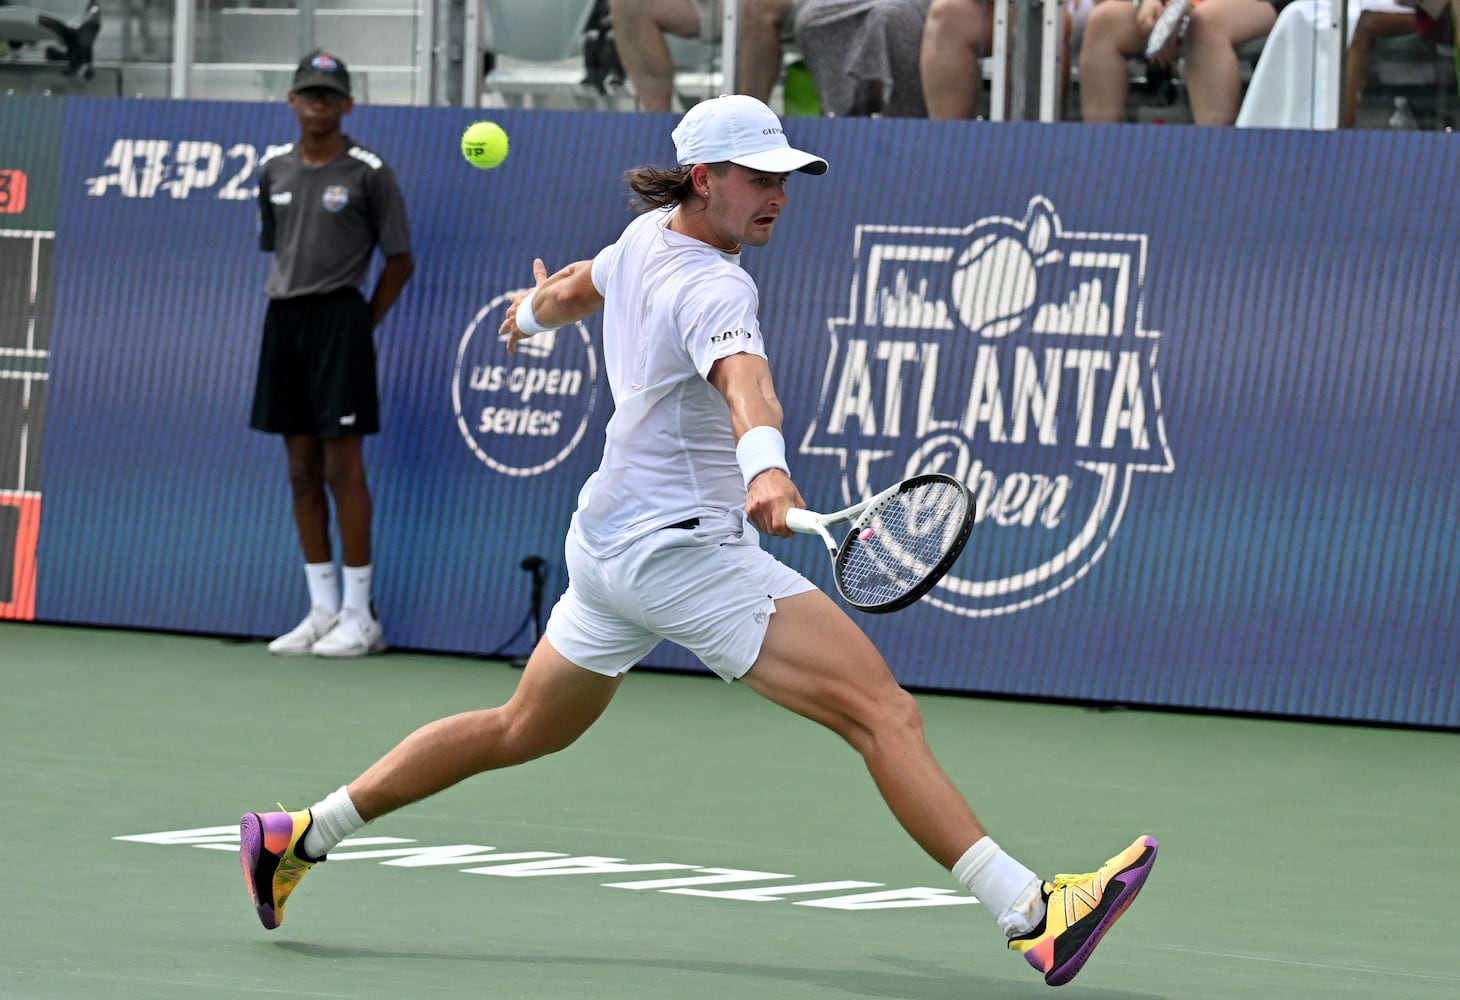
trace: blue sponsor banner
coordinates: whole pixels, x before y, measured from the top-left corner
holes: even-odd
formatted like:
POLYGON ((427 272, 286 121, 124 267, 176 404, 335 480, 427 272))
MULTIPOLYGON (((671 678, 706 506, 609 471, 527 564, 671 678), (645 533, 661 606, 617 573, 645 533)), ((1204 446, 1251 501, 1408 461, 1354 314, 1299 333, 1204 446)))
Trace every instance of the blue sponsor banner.
MULTIPOLYGON (((859 618, 906 684, 923 688, 1460 727, 1454 508, 1457 344, 1448 296, 1459 284, 1452 244, 1460 209, 1424 195, 1460 158, 1443 136, 791 119, 792 139, 832 162, 827 176, 791 178, 788 209, 770 246, 748 251, 800 486, 811 506, 830 510, 912 472, 937 469, 962 476, 980 500, 972 542, 947 579, 918 606, 891 616, 859 618)), ((37 618, 243 635, 272 635, 295 623, 306 602, 279 441, 246 429, 267 262, 255 248, 253 187, 259 156, 297 130, 284 106, 72 99, 66 113, 37 618)), ((379 333, 384 431, 366 446, 376 505, 377 597, 389 640, 404 647, 484 653, 499 647, 528 613, 527 554, 547 557, 549 600, 565 586, 560 545, 580 485, 595 465, 609 406, 594 318, 508 357, 495 337, 510 290, 530 283, 534 255, 553 268, 597 252, 632 216, 623 170, 671 160, 669 115, 494 111, 513 139, 510 158, 494 171, 473 170, 456 153, 456 137, 472 116, 459 109, 360 107, 346 130, 393 165, 407 197, 419 271, 379 333)), ((777 555, 823 584, 830 568, 816 540, 766 540, 777 555)), ((684 652, 662 645, 649 665, 691 667, 684 652)))

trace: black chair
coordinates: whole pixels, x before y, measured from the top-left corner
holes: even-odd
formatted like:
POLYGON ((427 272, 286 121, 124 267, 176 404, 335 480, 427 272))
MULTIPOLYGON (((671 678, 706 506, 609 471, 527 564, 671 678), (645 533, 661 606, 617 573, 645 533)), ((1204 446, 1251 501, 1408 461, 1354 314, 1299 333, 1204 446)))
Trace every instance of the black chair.
POLYGON ((0 0, 0 37, 13 51, 35 43, 48 43, 44 56, 49 62, 65 63, 64 73, 90 80, 93 75, 93 46, 101 25, 101 11, 92 0, 44 0, 46 8, 14 5, 0 0))

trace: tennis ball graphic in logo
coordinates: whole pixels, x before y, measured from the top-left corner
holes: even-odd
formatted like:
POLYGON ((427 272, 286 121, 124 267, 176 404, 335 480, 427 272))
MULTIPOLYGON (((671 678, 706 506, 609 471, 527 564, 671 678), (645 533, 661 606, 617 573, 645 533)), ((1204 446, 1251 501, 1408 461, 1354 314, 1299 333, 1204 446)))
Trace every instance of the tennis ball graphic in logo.
POLYGON ((507 156, 509 145, 508 137, 505 131, 496 123, 488 121, 477 121, 469 126, 461 136, 461 151, 467 161, 478 168, 489 169, 498 166, 507 156))
POLYGON ((1036 265, 1030 251, 1020 239, 1010 235, 987 234, 976 239, 957 259, 952 280, 952 292, 955 307, 962 322, 977 335, 986 338, 1001 338, 1016 329, 1034 303, 1037 287, 1036 265))

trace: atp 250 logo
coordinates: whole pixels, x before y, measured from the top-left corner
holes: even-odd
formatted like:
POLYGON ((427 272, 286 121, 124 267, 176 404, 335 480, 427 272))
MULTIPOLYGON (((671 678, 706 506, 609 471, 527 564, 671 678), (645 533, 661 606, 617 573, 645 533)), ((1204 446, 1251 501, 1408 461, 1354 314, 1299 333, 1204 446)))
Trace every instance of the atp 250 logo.
POLYGON ((1130 493, 1139 473, 1171 473, 1175 468, 1164 430, 1157 368, 1160 333, 1145 326, 1142 300, 1147 237, 1136 234, 1066 232, 1051 202, 1037 196, 1022 219, 988 217, 960 229, 861 225, 855 233, 853 292, 847 315, 828 318, 830 336, 818 411, 800 451, 838 457, 847 499, 866 496, 888 482, 923 472, 947 472, 968 484, 976 498, 977 520, 968 549, 927 600, 945 610, 977 618, 1014 612, 1049 599, 1079 581, 1102 556, 1120 528, 1130 493))

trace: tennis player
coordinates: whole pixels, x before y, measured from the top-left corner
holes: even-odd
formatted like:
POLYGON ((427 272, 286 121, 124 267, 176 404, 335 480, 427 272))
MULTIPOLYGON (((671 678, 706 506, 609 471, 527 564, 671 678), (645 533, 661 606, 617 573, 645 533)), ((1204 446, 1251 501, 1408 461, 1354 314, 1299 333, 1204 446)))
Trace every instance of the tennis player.
POLYGON ((672 132, 679 166, 636 168, 627 177, 645 209, 612 245, 549 276, 541 259, 533 262, 536 288, 514 296, 501 328, 509 346, 602 309, 605 365, 616 408, 608 424, 602 463, 582 489, 564 548, 570 580, 511 698, 500 707, 454 715, 418 729, 351 783, 306 810, 245 815, 241 822, 241 864, 260 921, 274 929, 298 880, 335 845, 370 821, 479 773, 528 761, 570 746, 604 712, 626 672, 663 638, 683 645, 726 681, 738 680, 775 703, 832 729, 858 751, 889 808, 914 840, 986 906, 1009 941, 1052 985, 1068 981, 1142 886, 1155 860, 1157 841, 1143 836, 1092 874, 1043 880, 995 844, 928 749, 914 698, 902 690, 868 637, 830 597, 759 547, 759 531, 787 537, 786 511, 805 504, 789 472, 777 397, 757 316, 758 288, 739 264, 743 247, 766 245, 785 208, 789 175, 825 173, 826 161, 789 145, 775 113, 753 97, 723 96, 695 105, 672 132))

